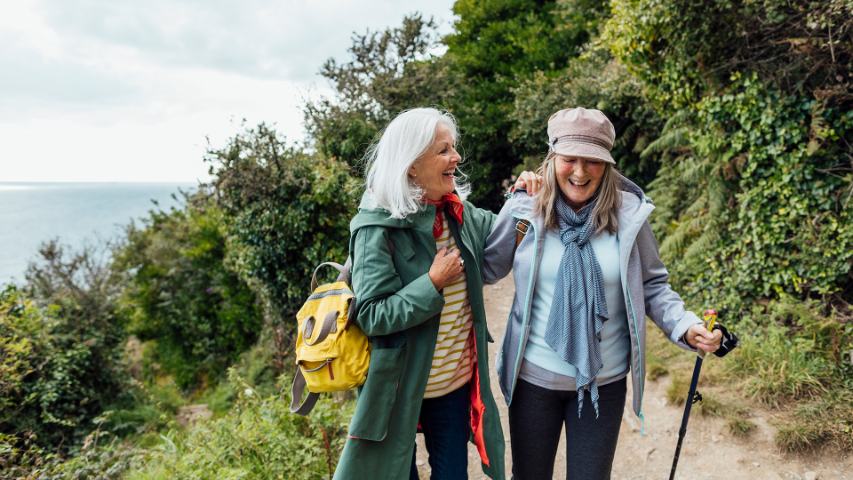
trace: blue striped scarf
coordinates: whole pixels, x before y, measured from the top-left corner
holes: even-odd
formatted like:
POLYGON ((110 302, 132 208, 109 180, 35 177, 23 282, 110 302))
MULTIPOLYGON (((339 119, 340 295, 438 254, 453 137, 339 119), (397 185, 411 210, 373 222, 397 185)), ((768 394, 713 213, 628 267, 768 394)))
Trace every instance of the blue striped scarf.
POLYGON ((564 249, 558 272, 554 296, 545 335, 545 341, 560 357, 577 369, 576 383, 577 387, 578 416, 581 416, 585 391, 589 390, 597 418, 599 413, 598 402, 599 394, 595 378, 603 365, 600 350, 600 337, 604 322, 608 316, 601 269, 589 241, 595 230, 593 212, 597 198, 576 212, 559 196, 555 204, 560 230, 560 236, 564 249))

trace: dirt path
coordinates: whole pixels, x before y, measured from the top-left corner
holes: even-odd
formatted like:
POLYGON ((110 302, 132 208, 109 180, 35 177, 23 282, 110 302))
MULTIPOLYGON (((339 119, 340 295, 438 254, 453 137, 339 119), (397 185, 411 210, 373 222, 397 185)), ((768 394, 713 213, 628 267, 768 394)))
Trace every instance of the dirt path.
MULTIPOLYGON (((678 467, 678 479, 719 480, 834 480, 853 479, 853 458, 841 459, 827 455, 804 457, 781 454, 773 443, 774 430, 768 421, 769 413, 761 413, 750 419, 759 426, 747 440, 739 440, 728 434, 723 420, 692 415, 678 467)), ((647 381, 644 402, 644 411, 646 419, 646 436, 641 436, 639 421, 630 408, 630 392, 622 423, 612 476, 614 480, 668 479, 683 409, 666 404, 664 393, 668 380, 664 378, 655 382, 647 381)), ((485 287, 486 312, 492 335, 499 343, 503 337, 505 321, 508 315, 514 290, 512 281, 509 277, 496 285, 485 287)), ((490 353, 490 367, 492 388, 499 407, 507 444, 506 462, 508 477, 511 470, 511 449, 507 419, 507 409, 499 390, 493 362, 498 344, 493 344, 490 353)), ((469 443, 469 479, 484 479, 476 449, 469 443)), ((418 435, 418 464, 421 479, 429 479, 429 467, 422 436, 418 435)), ((564 478, 565 466, 565 451, 562 442, 557 455, 554 479, 564 478)))

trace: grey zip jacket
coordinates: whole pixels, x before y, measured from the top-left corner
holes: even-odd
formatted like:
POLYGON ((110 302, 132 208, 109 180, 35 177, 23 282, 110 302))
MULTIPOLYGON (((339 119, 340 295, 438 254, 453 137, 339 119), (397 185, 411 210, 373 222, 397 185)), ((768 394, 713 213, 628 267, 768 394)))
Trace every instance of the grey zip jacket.
MULTIPOLYGON (((659 256, 657 244, 647 219, 655 207, 638 186, 620 175, 622 200, 618 213, 619 266, 630 336, 633 395, 633 411, 643 420, 642 403, 644 389, 646 324, 644 320, 647 315, 657 324, 673 343, 689 351, 696 351, 680 339, 691 325, 703 323, 694 313, 686 310, 683 301, 668 283, 668 273, 659 256)), ((544 246, 544 220, 535 210, 535 197, 528 196, 525 191, 516 191, 507 201, 500 212, 486 243, 483 275, 486 283, 493 283, 504 277, 512 269, 516 290, 502 345, 497 358, 497 372, 501 389, 507 403, 511 404, 530 330, 533 293, 544 246), (516 249, 516 226, 519 220, 527 220, 530 224, 527 233, 516 249)))

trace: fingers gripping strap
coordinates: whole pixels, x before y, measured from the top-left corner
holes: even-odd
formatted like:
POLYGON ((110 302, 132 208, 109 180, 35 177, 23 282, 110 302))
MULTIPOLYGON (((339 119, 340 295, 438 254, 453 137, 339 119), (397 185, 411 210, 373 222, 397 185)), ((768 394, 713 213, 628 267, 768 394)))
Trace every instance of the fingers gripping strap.
POLYGON ((326 266, 331 266, 338 270, 341 274, 345 274, 346 271, 344 266, 334 262, 324 262, 317 266, 314 271, 312 275, 311 284, 311 290, 313 291, 317 288, 318 284, 317 279, 317 273, 321 267, 326 266))
POLYGON ((306 383, 303 375, 301 369, 297 368, 296 374, 291 388, 292 399, 290 407, 290 411, 303 416, 308 414, 313 408, 319 398, 319 394, 309 392, 304 401, 300 404, 306 387, 306 383))
MULTIPOLYGON (((326 316, 324 320, 320 331, 316 339, 310 342, 309 337, 312 332, 303 332, 303 340, 305 345, 312 346, 322 342, 334 328, 336 326, 338 313, 337 311, 331 311, 326 316)), ((308 330, 309 325, 313 328, 313 322, 307 321, 305 323, 305 330, 308 330)), ((313 320, 312 316, 309 320, 313 320)))

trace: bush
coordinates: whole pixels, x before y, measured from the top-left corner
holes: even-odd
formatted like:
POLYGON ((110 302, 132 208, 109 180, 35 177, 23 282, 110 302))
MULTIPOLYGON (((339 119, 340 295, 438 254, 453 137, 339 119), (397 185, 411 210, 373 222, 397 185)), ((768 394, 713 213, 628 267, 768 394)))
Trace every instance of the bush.
POLYGON ((669 266, 675 288, 691 297, 717 307, 730 319, 749 312, 755 300, 791 295, 801 299, 823 297, 842 301, 851 284, 850 268, 853 257, 853 225, 848 195, 851 175, 844 163, 845 134, 853 125, 853 114, 809 100, 785 95, 751 77, 739 77, 731 89, 722 95, 709 97, 699 103, 694 114, 685 116, 689 122, 682 153, 666 165, 652 184, 650 195, 659 202, 652 224, 662 241, 660 253, 669 266))
POLYGON ((257 284, 268 302, 280 342, 288 343, 295 322, 291 320, 308 294, 311 275, 315 266, 324 261, 344 262, 347 257, 350 220, 355 212, 362 188, 345 163, 313 155, 289 146, 275 131, 264 125, 237 134, 224 148, 211 150, 208 155, 218 203, 229 216, 228 231, 234 250, 235 265, 244 277, 257 284))
POLYGON ((0 294, 0 415, 0 434, 5 434, 11 449, 28 443, 56 452, 65 452, 77 445, 94 426, 91 421, 109 405, 118 400, 126 386, 121 353, 121 342, 124 337, 123 325, 116 311, 115 302, 120 286, 105 262, 94 249, 88 248, 70 256, 53 240, 40 248, 40 259, 28 266, 26 291, 8 285, 0 294))
POLYGON ((817 302, 800 303, 789 298, 783 301, 771 303, 767 309, 757 307, 751 317, 741 326, 742 344, 738 352, 738 362, 726 363, 734 374, 744 379, 747 394, 752 395, 766 405, 774 406, 791 401, 805 400, 823 395, 832 390, 844 390, 853 380, 853 369, 843 358, 844 353, 853 346, 853 324, 843 321, 834 313, 828 316, 823 315, 817 302))
POLYGON ((238 378, 231 377, 231 383, 236 386, 237 403, 230 413, 220 418, 199 424, 187 432, 172 431, 162 436, 162 445, 147 451, 144 463, 140 468, 130 471, 125 478, 135 480, 168 478, 179 479, 212 478, 271 479, 311 479, 331 477, 345 439, 346 425, 352 411, 351 404, 339 405, 324 401, 320 401, 308 418, 289 413, 289 399, 275 396, 262 397, 238 378))
POLYGON ((258 301, 248 285, 228 267, 225 216, 203 190, 193 195, 185 195, 185 208, 151 212, 141 228, 133 224, 128 228, 126 244, 116 253, 115 268, 127 273, 127 287, 121 296, 125 314, 129 319, 129 330, 144 341, 151 340, 153 357, 148 357, 147 362, 155 362, 167 373, 172 374, 181 388, 189 388, 220 377, 239 354, 249 348, 256 341, 262 322, 262 316, 258 301))
POLYGON ((734 72, 754 71, 761 80, 790 93, 802 93, 819 98, 849 99, 851 63, 853 59, 853 45, 850 41, 853 6, 847 0, 816 0, 797 2, 782 0, 749 0, 737 2, 718 0, 707 2, 681 2, 669 0, 614 0, 611 4, 612 16, 606 23, 603 36, 615 56, 644 83, 652 104, 663 113, 690 106, 708 94, 713 94, 729 85, 734 72))

